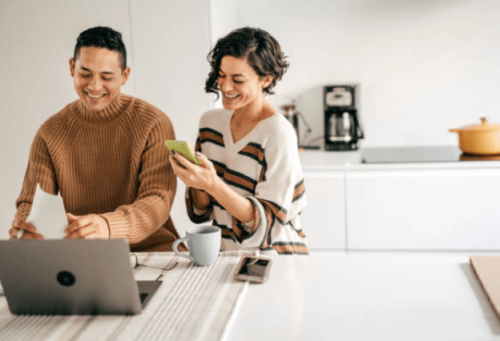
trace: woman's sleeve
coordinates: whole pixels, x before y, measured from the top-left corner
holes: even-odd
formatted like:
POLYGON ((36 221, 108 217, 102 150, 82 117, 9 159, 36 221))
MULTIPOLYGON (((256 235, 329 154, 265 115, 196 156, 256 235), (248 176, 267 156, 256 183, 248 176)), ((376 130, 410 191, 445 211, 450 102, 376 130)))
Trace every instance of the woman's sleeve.
POLYGON ((262 168, 253 196, 247 196, 255 208, 254 220, 251 224, 245 225, 233 217, 233 231, 237 240, 245 247, 255 247, 266 248, 271 247, 274 233, 283 233, 284 230, 291 231, 295 236, 289 234, 286 238, 290 243, 305 236, 299 226, 293 226, 292 221, 299 215, 306 205, 304 179, 298 153, 297 140, 294 133, 292 129, 279 132, 268 141, 265 148, 261 148, 260 161, 262 168), (292 230, 283 227, 291 224, 292 230))

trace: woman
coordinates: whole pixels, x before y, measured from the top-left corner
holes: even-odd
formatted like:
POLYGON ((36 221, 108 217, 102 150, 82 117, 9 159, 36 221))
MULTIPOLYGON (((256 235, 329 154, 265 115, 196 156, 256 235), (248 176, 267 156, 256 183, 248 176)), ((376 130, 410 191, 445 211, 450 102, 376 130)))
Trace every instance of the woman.
POLYGON ((186 203, 190 219, 197 224, 213 219, 213 225, 220 226, 222 235, 221 250, 257 248, 264 250, 275 250, 281 254, 307 254, 306 237, 301 228, 299 216, 306 204, 304 181, 297 148, 297 139, 291 124, 271 106, 265 97, 282 77, 288 66, 279 44, 269 33, 264 30, 246 27, 233 31, 219 41, 208 56, 211 68, 204 90, 222 95, 223 109, 217 109, 206 112, 201 118, 198 138, 196 144, 196 154, 202 165, 195 165, 177 153, 170 155, 175 174, 186 184, 186 203))

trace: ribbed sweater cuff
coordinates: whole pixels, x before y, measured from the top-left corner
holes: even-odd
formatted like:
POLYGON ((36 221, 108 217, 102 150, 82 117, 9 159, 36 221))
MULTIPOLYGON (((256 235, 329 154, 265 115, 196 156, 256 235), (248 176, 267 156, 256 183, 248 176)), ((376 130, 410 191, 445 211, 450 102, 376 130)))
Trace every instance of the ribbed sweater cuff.
POLYGON ((25 221, 29 214, 31 210, 32 205, 30 204, 20 204, 18 208, 15 216, 16 220, 21 221, 25 221))
POLYGON ((108 223, 110 234, 110 238, 128 238, 128 222, 123 214, 119 212, 110 212, 106 213, 100 214, 108 223))

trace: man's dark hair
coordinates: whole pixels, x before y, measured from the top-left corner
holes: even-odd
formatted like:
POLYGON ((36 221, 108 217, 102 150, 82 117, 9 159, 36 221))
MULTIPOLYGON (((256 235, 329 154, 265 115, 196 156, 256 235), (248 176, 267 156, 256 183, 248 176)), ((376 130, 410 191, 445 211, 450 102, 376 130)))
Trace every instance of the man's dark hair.
POLYGON ((91 28, 84 31, 78 36, 76 45, 74 51, 74 60, 76 61, 82 47, 91 47, 106 48, 109 50, 118 52, 122 71, 124 71, 127 65, 126 60, 126 49, 122 39, 121 33, 118 32, 110 28, 98 26, 98 27, 91 28))
POLYGON ((289 65, 283 52, 279 44, 267 31, 257 28, 244 27, 233 31, 224 37, 218 40, 215 46, 208 55, 208 59, 211 68, 205 86, 205 91, 214 93, 219 96, 219 88, 217 82, 220 70, 220 65, 221 61, 224 56, 231 56, 246 59, 257 75, 261 77, 272 76, 273 80, 263 91, 267 94, 274 94, 271 90, 282 77, 289 65))

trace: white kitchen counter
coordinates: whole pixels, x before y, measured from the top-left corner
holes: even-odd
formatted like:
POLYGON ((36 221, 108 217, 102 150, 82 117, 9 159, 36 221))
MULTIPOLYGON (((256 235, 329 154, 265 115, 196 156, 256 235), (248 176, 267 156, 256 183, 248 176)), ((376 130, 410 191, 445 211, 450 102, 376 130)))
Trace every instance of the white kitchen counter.
POLYGON ((348 151, 344 152, 338 152, 319 150, 304 150, 299 154, 303 170, 305 171, 312 170, 342 170, 352 166, 360 165, 362 155, 360 150, 352 152, 348 151))
POLYGON ((310 256, 277 256, 269 280, 266 284, 251 284, 227 340, 382 340, 386 341, 439 340, 500 340, 500 322, 481 287, 469 263, 469 254, 436 253, 328 252, 312 252, 310 256))

